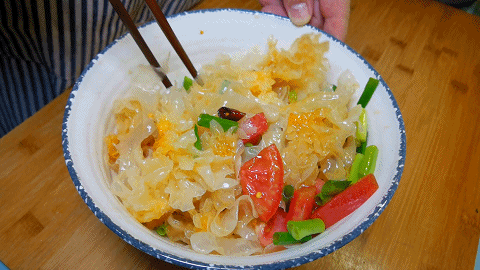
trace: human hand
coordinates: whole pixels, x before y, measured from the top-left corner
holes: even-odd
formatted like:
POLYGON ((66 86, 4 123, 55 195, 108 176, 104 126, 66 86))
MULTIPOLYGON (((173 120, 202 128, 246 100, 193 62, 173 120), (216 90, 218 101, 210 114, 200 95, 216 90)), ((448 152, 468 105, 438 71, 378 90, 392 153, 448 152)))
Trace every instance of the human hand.
POLYGON ((298 26, 309 24, 323 30, 337 38, 344 41, 346 35, 350 10, 350 0, 258 0, 262 6, 262 11, 288 17, 291 19, 292 23, 298 26))

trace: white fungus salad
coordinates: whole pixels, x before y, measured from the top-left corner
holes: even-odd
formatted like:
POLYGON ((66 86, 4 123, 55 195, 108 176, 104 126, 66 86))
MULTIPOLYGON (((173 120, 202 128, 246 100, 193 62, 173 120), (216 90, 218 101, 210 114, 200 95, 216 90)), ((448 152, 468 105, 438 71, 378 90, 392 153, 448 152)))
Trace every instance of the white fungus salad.
POLYGON ((319 42, 320 34, 307 34, 297 38, 289 49, 278 49, 275 39, 269 39, 265 55, 251 54, 248 59, 239 60, 223 55, 200 70, 203 86, 185 76, 183 84, 167 89, 162 88, 160 80, 149 67, 140 66, 130 86, 129 96, 116 101, 112 113, 114 126, 105 138, 105 159, 111 174, 110 187, 113 193, 137 221, 171 241, 187 245, 198 253, 242 256, 274 252, 309 240, 357 209, 379 188, 373 174, 378 153, 377 146, 367 146, 367 120, 365 108, 379 81, 371 77, 356 106, 351 106, 353 94, 360 86, 349 71, 341 73, 336 84, 327 83, 326 76, 329 66, 325 55, 329 47, 328 42, 319 42))

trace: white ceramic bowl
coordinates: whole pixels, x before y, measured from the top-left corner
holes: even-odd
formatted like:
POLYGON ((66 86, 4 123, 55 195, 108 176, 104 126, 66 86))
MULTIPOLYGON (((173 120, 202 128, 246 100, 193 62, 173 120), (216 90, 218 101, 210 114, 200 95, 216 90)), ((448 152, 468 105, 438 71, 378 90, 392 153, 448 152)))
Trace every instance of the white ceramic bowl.
MULTIPOLYGON (((199 254, 188 248, 169 242, 147 229, 135 220, 112 194, 107 185, 107 172, 102 155, 102 146, 113 100, 125 92, 131 78, 130 71, 138 65, 148 64, 130 35, 123 36, 103 50, 88 66, 75 84, 65 110, 62 135, 65 160, 74 185, 87 205, 102 222, 125 241, 137 248, 164 261, 190 268, 226 269, 239 268, 258 268, 273 269, 294 267, 320 258, 340 248, 358 236, 376 220, 391 199, 399 183, 403 169, 406 151, 406 140, 403 120, 400 111, 391 91, 377 72, 361 56, 346 45, 326 33, 320 39, 331 41, 328 56, 332 68, 328 78, 333 84, 342 70, 349 69, 363 88, 370 76, 380 79, 379 87, 367 107, 369 126, 368 143, 377 145, 380 151, 375 173, 380 189, 359 209, 307 243, 279 252, 266 255, 230 258, 225 256, 199 254)), ((256 45, 265 48, 267 38, 272 35, 279 41, 277 46, 287 48, 294 39, 305 33, 322 31, 312 27, 295 28, 287 18, 259 12, 242 10, 221 9, 183 13, 167 18, 195 66, 200 69, 201 65, 212 61, 218 53, 236 54, 256 45)), ((141 27, 140 31, 160 62, 171 52, 169 79, 179 81, 188 74, 156 23, 150 23, 141 27)), ((355 95, 361 95, 361 88, 355 95)))

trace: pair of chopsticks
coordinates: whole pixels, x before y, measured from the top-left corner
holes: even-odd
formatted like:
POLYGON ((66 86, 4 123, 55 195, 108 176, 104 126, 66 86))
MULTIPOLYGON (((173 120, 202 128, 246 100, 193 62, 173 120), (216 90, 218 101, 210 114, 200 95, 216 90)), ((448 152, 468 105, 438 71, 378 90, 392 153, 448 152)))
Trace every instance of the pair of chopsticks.
MULTIPOLYGON (((129 30, 132 36, 147 60, 161 78, 166 88, 172 87, 172 84, 156 59, 135 25, 132 19, 128 13, 125 7, 120 0, 109 0, 114 9, 129 30)), ((199 81, 197 72, 169 24, 159 5, 157 4, 156 0, 145 0, 145 1, 152 12, 157 22, 170 43, 194 79, 199 81)))

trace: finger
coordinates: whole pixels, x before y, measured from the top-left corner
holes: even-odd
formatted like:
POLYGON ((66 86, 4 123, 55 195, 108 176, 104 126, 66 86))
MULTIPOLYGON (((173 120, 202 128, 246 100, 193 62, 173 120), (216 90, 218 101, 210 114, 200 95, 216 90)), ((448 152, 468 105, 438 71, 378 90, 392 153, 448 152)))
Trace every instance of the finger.
POLYGON ((282 1, 283 0, 259 0, 259 2, 262 6, 262 7, 274 5, 275 6, 281 6, 283 4, 282 1))
POLYGON ((321 14, 320 9, 320 5, 319 0, 314 0, 313 4, 313 8, 312 17, 309 23, 309 25, 311 25, 320 29, 323 29, 324 21, 323 15, 321 14))
POLYGON ((298 26, 302 26, 306 24, 310 21, 312 17, 313 7, 313 0, 283 0, 284 6, 289 17, 294 24, 298 26))
POLYGON ((271 13, 274 14, 287 17, 287 13, 284 7, 283 8, 283 4, 282 0, 259 0, 259 1, 263 8, 260 10, 263 12, 271 13))
POLYGON ((320 0, 320 11, 324 18, 324 23, 323 28, 326 32, 331 34, 340 40, 344 41, 347 31, 350 9, 350 0, 320 0))

